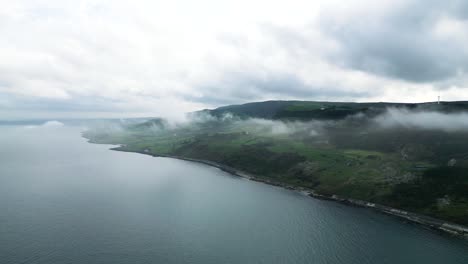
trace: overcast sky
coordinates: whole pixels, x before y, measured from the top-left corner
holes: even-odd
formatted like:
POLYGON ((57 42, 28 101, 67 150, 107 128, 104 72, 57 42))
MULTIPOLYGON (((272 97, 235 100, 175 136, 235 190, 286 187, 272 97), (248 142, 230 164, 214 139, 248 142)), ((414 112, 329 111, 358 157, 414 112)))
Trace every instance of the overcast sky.
POLYGON ((443 100, 468 100, 468 0, 390 0, 323 1, 303 0, 274 1, 270 0, 165 0, 138 0, 126 1, 118 0, 74 1, 60 0, 0 0, 0 119, 29 118, 163 116, 177 116, 184 112, 224 105, 274 99, 326 100, 331 101, 385 101, 408 102, 433 101, 440 95, 443 100))

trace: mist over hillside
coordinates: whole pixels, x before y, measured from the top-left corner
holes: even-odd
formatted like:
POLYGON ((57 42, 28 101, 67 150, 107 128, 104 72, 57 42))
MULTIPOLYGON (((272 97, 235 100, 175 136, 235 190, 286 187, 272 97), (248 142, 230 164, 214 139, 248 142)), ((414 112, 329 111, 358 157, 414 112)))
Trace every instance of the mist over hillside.
POLYGON ((452 102, 413 104, 305 102, 299 101, 274 101, 232 106, 189 113, 184 121, 176 121, 157 118, 138 123, 124 122, 114 122, 105 127, 91 129, 83 134, 93 142, 119 144, 118 150, 139 152, 147 154, 200 159, 223 164, 246 172, 264 181, 279 182, 312 189, 320 193, 329 195, 338 194, 347 197, 380 203, 414 211, 466 224, 468 216, 468 139, 468 105, 464 102, 452 102))
POLYGON ((464 156, 468 147, 468 104, 464 102, 452 102, 413 104, 381 103, 344 103, 289 101, 270 101, 264 102, 222 107, 212 110, 204 110, 196 112, 188 113, 183 121, 176 121, 157 118, 135 122, 123 120, 95 124, 92 130, 109 133, 124 131, 138 133, 143 132, 149 135, 163 135, 172 133, 180 136, 185 135, 203 135, 221 133, 229 133, 235 131, 264 136, 292 137, 298 142, 302 141, 341 148, 354 148, 390 152, 399 152, 407 150, 405 157, 412 159, 428 159, 439 162, 456 157, 462 157, 461 162, 465 162, 464 156))

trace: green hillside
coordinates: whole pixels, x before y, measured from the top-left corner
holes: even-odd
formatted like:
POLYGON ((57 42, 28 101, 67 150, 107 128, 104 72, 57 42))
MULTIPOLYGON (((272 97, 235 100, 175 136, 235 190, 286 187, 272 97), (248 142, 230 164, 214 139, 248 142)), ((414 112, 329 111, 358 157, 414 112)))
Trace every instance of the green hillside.
POLYGON ((221 107, 211 110, 204 110, 199 112, 208 113, 214 116, 221 116, 227 113, 231 113, 241 117, 254 117, 272 119, 299 119, 303 120, 320 119, 339 119, 359 113, 364 113, 370 115, 375 115, 380 114, 390 107, 397 108, 404 108, 414 110, 429 111, 429 110, 447 113, 459 112, 464 111, 468 111, 468 102, 463 101, 455 102, 441 102, 438 105, 436 102, 420 103, 386 103, 382 102, 376 103, 361 103, 339 102, 294 101, 267 101, 263 102, 257 102, 238 105, 233 105, 221 107))
POLYGON ((192 113, 192 122, 170 126, 164 120, 158 119, 135 125, 129 125, 115 131, 98 129, 86 131, 85 136, 93 142, 101 143, 124 144, 118 149, 157 155, 166 155, 209 160, 230 166, 254 175, 259 178, 310 188, 322 194, 336 194, 347 197, 380 203, 429 215, 463 224, 468 224, 468 130, 464 129, 463 116, 455 116, 468 110, 468 102, 452 102, 413 104, 375 103, 349 103, 282 101, 270 101, 224 107, 192 113), (396 125, 386 126, 387 108, 402 110, 401 119, 419 113, 431 113, 426 129, 424 120, 414 120, 421 126, 396 125), (461 128, 448 130, 443 127, 431 127, 436 120, 431 120, 432 116, 445 118, 461 128))

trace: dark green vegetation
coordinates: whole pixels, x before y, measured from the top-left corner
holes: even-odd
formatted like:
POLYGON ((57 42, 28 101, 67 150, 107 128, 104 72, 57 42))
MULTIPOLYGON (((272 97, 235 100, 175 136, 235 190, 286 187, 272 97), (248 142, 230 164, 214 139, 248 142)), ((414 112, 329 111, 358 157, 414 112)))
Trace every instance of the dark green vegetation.
POLYGON ((438 104, 432 102, 428 103, 351 103, 329 102, 301 101, 269 101, 263 102, 248 103, 241 105, 233 105, 221 107, 213 110, 206 110, 200 111, 219 117, 226 113, 230 113, 242 117, 251 117, 271 119, 295 119, 303 120, 320 119, 324 120, 329 119, 340 119, 353 114, 363 113, 369 116, 374 116, 382 113, 388 108, 402 108, 423 111, 438 111, 446 113, 450 113, 464 111, 468 110, 468 102, 463 101, 457 102, 442 102, 438 104))
POLYGON ((468 103, 464 102, 412 104, 305 102, 299 101, 273 101, 225 107, 192 113, 190 122, 173 126, 163 119, 155 119, 139 124, 123 125, 121 129, 98 129, 87 131, 84 135, 93 142, 102 143, 123 144, 117 149, 157 155, 166 155, 209 160, 233 167, 264 179, 313 189, 322 194, 332 194, 379 203, 413 211, 468 225, 468 129, 464 125, 463 112, 468 109, 468 103), (393 109, 393 115, 388 113, 387 108, 393 109), (399 123, 400 118, 406 122, 399 123))

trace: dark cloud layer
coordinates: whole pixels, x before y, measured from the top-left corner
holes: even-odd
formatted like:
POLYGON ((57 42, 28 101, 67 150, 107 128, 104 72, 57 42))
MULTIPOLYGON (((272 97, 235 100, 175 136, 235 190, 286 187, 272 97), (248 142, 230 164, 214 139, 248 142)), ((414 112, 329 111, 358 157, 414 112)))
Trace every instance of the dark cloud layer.
POLYGON ((467 44, 448 38, 440 38, 433 33, 437 25, 442 19, 464 20, 468 18, 468 2, 456 0, 448 1, 409 1, 401 7, 374 14, 370 13, 360 17, 353 17, 351 21, 337 21, 337 17, 326 13, 322 18, 322 31, 340 43, 341 48, 339 52, 331 56, 334 61, 348 67, 392 78, 396 78, 414 82, 431 82, 445 80, 468 70, 468 54, 462 54, 467 44))

